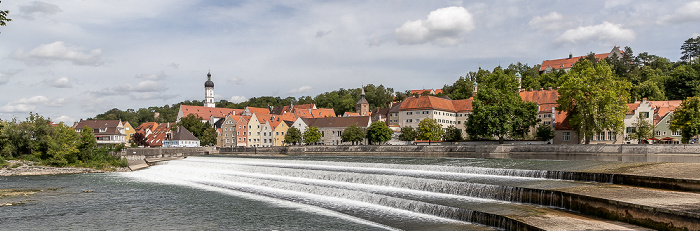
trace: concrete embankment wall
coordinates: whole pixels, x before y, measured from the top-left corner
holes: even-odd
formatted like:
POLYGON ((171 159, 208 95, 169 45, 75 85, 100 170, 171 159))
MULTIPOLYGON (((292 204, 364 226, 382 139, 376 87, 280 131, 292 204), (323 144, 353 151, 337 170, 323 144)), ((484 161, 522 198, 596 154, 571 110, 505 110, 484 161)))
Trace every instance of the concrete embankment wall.
POLYGON ((153 158, 176 157, 182 157, 194 155, 204 155, 212 153, 216 153, 216 148, 212 147, 197 147, 185 148, 182 147, 178 148, 126 148, 120 152, 114 153, 116 155, 124 157, 128 160, 142 160, 146 158, 153 158))
POLYGON ((571 160, 622 161, 631 162, 675 162, 700 163, 700 145, 602 145, 596 144, 594 145, 452 145, 430 146, 409 145, 403 146, 301 146, 233 149, 219 149, 220 154, 248 154, 271 155, 310 156, 378 156, 411 157, 446 157, 469 158, 493 158, 526 159, 571 160))

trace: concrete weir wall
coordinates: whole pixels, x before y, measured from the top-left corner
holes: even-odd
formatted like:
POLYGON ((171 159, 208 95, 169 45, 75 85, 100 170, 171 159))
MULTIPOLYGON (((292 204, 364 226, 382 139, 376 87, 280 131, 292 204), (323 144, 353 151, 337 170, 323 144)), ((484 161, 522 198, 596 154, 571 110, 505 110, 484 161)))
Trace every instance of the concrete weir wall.
POLYGON ((186 148, 182 147, 180 148, 126 148, 120 152, 114 153, 116 155, 124 157, 128 160, 142 160, 146 158, 152 158, 175 157, 187 156, 196 155, 203 155, 217 152, 214 147, 194 147, 186 148))
POLYGON ((596 144, 592 145, 451 145, 429 146, 408 145, 404 146, 301 146, 235 149, 219 149, 220 154, 244 154, 306 156, 381 156, 404 157, 436 157, 487 158, 530 159, 571 160, 621 161, 632 162, 673 162, 700 163, 700 145, 605 145, 596 144))

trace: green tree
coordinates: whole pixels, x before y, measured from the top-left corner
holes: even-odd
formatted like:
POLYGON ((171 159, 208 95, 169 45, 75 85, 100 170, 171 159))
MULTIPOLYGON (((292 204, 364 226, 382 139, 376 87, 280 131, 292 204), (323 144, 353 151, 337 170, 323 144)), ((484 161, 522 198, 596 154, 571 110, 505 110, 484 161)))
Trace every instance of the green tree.
POLYGON ((50 165, 59 166, 65 166, 74 163, 78 162, 78 154, 80 150, 78 149, 80 138, 79 140, 78 134, 72 128, 67 126, 63 123, 59 123, 56 127, 53 133, 50 137, 49 146, 47 153, 49 158, 47 160, 50 165))
POLYGON ((81 128, 79 141, 78 146, 79 151, 78 155, 80 161, 86 162, 93 158, 94 154, 93 152, 97 147, 97 142, 93 132, 93 128, 88 126, 84 126, 86 127, 81 128))
POLYGON ((295 145, 302 140, 302 135, 300 131, 300 130, 295 127, 292 126, 291 128, 290 126, 285 136, 284 142, 287 144, 291 144, 295 145))
POLYGON ((445 85, 442 89, 445 95, 454 100, 465 99, 472 97, 473 82, 464 77, 460 76, 460 78, 451 85, 445 85))
MULTIPOLYGON (((667 95, 669 95, 669 99, 674 100, 687 99, 685 98, 696 96, 700 96, 700 73, 691 65, 680 65, 672 70, 666 86, 667 95)), ((700 64, 697 64, 696 67, 700 67, 700 64)))
POLYGON ((634 123, 633 124, 633 125, 635 129, 629 134, 629 138, 637 140, 641 145, 642 141, 642 140, 646 140, 648 138, 653 137, 654 127, 648 120, 644 118, 638 117, 634 123))
POLYGON ((6 17, 10 13, 7 10, 3 11, 0 10, 0 26, 6 26, 6 22, 12 21, 12 19, 6 17))
POLYGON ((445 130, 445 132, 443 135, 443 140, 447 141, 452 142, 463 140, 462 133, 462 131, 453 125, 449 125, 445 130))
POLYGON ((414 128, 409 126, 406 126, 401 128, 401 133, 399 136, 399 140, 404 141, 413 141, 417 139, 418 137, 418 133, 414 128))
POLYGON ((671 120, 671 129, 674 131, 680 131, 682 136, 682 143, 688 143, 692 138, 700 133, 700 97, 690 97, 683 101, 680 106, 674 110, 672 119, 671 120))
POLYGON ((391 140, 393 132, 386 124, 385 122, 381 121, 375 121, 377 122, 373 122, 367 130, 367 138, 371 144, 380 144, 387 141, 391 140))
POLYGON ((341 138, 342 142, 352 142, 352 145, 356 145, 354 144, 359 143, 365 138, 365 130, 360 127, 354 124, 351 125, 345 128, 341 135, 341 138))
POLYGON ((606 131, 613 131, 619 133, 623 129, 624 125, 623 119, 628 108, 625 104, 629 98, 629 93, 630 83, 622 80, 619 80, 613 75, 610 67, 604 60, 594 64, 588 60, 582 60, 574 65, 574 68, 561 78, 560 88, 558 92, 560 96, 557 101, 558 105, 557 110, 563 111, 567 112, 571 124, 574 128, 579 136, 583 137, 585 144, 589 144, 593 134, 600 133, 606 131))
POLYGON ((546 141, 553 139, 555 135, 555 131, 552 129, 551 125, 547 125, 541 124, 537 127, 535 137, 537 140, 546 141))
POLYGON ((693 60, 697 60, 700 55, 700 36, 695 37, 697 38, 690 38, 688 39, 682 44, 681 49, 682 53, 681 60, 688 62, 692 62, 693 60))
POLYGON ((437 141, 441 139, 442 135, 444 134, 444 130, 440 124, 438 124, 437 120, 431 118, 427 118, 420 121, 418 127, 418 138, 421 140, 428 140, 429 142, 433 141, 437 141))
POLYGON ((190 114, 185 117, 181 118, 180 122, 177 123, 177 126, 183 126, 195 136, 201 140, 202 135, 204 131, 207 127, 206 128, 205 123, 202 123, 202 118, 198 116, 195 114, 190 114))
POLYGON ((213 127, 209 126, 204 130, 200 139, 200 145, 203 146, 215 146, 216 144, 217 137, 217 133, 215 129, 213 127))
POLYGON ((321 135, 320 131, 319 131, 318 127, 312 126, 310 126, 304 131, 303 136, 304 143, 309 144, 314 144, 320 141, 321 135))
POLYGON ((517 81, 513 75, 505 74, 500 68, 496 68, 483 82, 479 84, 480 88, 473 102, 473 113, 469 115, 469 119, 465 125, 469 136, 473 138, 483 138, 498 137, 500 145, 504 143, 506 137, 517 138, 525 137, 529 132, 530 127, 535 126, 537 122, 537 105, 532 102, 523 102, 518 93, 518 85, 517 81))

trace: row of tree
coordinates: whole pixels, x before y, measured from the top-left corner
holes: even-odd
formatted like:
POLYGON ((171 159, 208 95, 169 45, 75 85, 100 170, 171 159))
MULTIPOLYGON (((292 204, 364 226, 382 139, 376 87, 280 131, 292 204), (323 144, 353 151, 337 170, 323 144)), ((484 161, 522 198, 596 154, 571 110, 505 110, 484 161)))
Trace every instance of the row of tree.
POLYGON ((36 114, 31 113, 24 121, 18 121, 15 119, 11 121, 0 122, 0 158, 9 159, 22 158, 26 160, 31 160, 38 161, 45 165, 62 166, 75 166, 100 168, 119 167, 127 167, 126 159, 122 159, 109 155, 110 149, 97 147, 97 143, 92 128, 87 127, 83 128, 79 134, 74 131, 74 129, 62 123, 55 125, 48 119, 36 114))
MULTIPOLYGON (((366 138, 369 144, 381 144, 391 140, 393 132, 383 121, 378 121, 371 124, 366 130, 354 124, 345 128, 341 134, 341 142, 351 142, 353 145, 362 143, 366 138)), ((291 126, 285 135, 284 143, 295 145, 303 143, 310 144, 315 144, 319 142, 322 136, 322 134, 318 127, 312 126, 309 127, 302 133, 298 128, 291 126)))

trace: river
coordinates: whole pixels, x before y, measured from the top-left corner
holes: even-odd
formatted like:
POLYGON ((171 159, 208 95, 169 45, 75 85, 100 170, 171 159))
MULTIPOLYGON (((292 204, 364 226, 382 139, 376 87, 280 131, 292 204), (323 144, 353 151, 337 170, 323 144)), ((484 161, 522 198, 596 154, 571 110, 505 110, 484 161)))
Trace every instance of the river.
POLYGON ((513 187, 559 188, 593 183, 585 183, 542 178, 545 169, 554 170, 584 168, 596 163, 589 162, 477 159, 340 157, 286 157, 264 158, 214 157, 191 157, 181 160, 171 161, 134 172, 40 176, 24 176, 0 177, 0 189, 36 189, 44 191, 19 199, 25 204, 0 207, 1 230, 280 230, 489 230, 509 228, 505 221, 471 223, 476 215, 471 211, 524 216, 540 207, 512 202, 508 199, 517 195, 507 190, 513 187))

